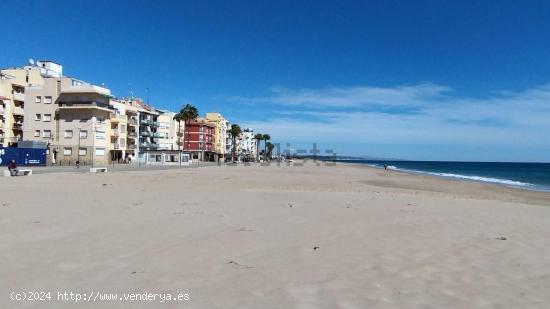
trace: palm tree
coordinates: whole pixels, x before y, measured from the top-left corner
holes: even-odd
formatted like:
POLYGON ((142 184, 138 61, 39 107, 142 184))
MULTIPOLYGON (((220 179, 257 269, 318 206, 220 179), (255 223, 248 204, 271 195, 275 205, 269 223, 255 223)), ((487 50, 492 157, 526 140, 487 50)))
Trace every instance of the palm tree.
POLYGON ((182 143, 179 135, 181 131, 181 121, 184 121, 184 119, 182 111, 181 111, 177 113, 176 113, 173 118, 178 124, 178 132, 177 130, 178 141, 177 141, 179 148, 180 151, 182 143))
POLYGON ((262 140, 263 138, 264 142, 264 160, 266 160, 267 154, 267 144, 268 142, 271 138, 269 134, 263 134, 262 140))
POLYGON ((259 133, 255 135, 254 138, 256 140, 257 148, 257 159, 259 162, 260 158, 259 160, 260 156, 260 153, 259 148, 260 150, 260 143, 262 139, 263 141, 263 135, 259 133))
POLYGON ((231 136, 232 140, 232 161, 235 162, 236 154, 236 146, 237 148, 236 141, 237 137, 243 132, 238 124, 232 124, 230 130, 228 130, 228 134, 231 136))
POLYGON ((267 147, 266 145, 267 150, 267 154, 266 155, 270 160, 271 161, 271 157, 273 149, 274 149, 275 145, 269 142, 267 142, 267 147))
MULTIPOLYGON (((188 104, 186 104, 180 111, 178 114, 181 114, 181 120, 183 120, 184 121, 186 126, 188 125, 191 120, 195 120, 198 116, 199 114, 197 108, 192 105, 188 104)), ((187 131, 187 140, 189 140, 189 130, 184 130, 187 131)), ((185 139, 184 141, 184 150, 185 148, 185 139)))

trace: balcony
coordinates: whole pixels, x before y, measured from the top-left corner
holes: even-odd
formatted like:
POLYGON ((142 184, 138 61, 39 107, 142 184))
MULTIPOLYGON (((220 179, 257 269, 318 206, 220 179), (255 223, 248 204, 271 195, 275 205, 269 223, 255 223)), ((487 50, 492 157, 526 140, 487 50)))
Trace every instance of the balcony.
POLYGON ((104 110, 109 112, 113 112, 114 108, 110 105, 106 103, 92 101, 90 102, 59 102, 59 108, 62 109, 99 109, 104 110))
POLYGON ((159 148, 159 145, 154 143, 146 142, 141 142, 140 145, 140 147, 147 148, 155 149, 159 148))
POLYGON ((110 118, 112 123, 126 122, 127 120, 126 116, 125 115, 113 114, 110 118))
POLYGON ((140 124, 145 125, 150 125, 154 122, 148 119, 141 119, 140 122, 140 124))
POLYGON ((137 136, 136 132, 134 131, 130 132, 130 131, 127 133, 129 139, 130 138, 134 138, 134 140, 137 136))
POLYGON ((13 130, 18 130, 18 131, 22 130, 23 124, 22 122, 15 122, 13 125, 13 130))
POLYGON ((24 111, 22 107, 16 106, 15 106, 12 111, 13 116, 14 115, 18 115, 22 116, 24 115, 24 111))
POLYGON ((156 138, 161 137, 161 134, 159 132, 155 132, 151 135, 154 137, 158 137, 156 138))
POLYGON ((120 147, 119 143, 111 143, 111 149, 115 149, 115 150, 120 148, 120 147))
POLYGON ((13 95, 13 100, 18 101, 24 102, 25 100, 25 94, 23 93, 18 92, 14 92, 13 95))
POLYGON ((147 131, 140 131, 140 136, 148 137, 151 136, 151 132, 147 131))
POLYGON ((111 95, 111 91, 109 89, 98 86, 85 83, 79 83, 81 84, 70 85, 62 90, 62 93, 96 93, 101 94, 106 96, 110 96, 111 95))
POLYGON ((154 127, 158 127, 160 125, 159 122, 151 121, 151 124, 150 125, 154 127))
POLYGON ((135 126, 138 124, 136 118, 133 117, 128 120, 128 125, 135 126))
POLYGON ((119 137, 118 136, 120 135, 120 131, 117 129, 112 129, 111 132, 111 136, 119 137))
POLYGON ((128 146, 128 150, 129 149, 133 150, 136 149, 136 145, 134 144, 129 144, 128 146))

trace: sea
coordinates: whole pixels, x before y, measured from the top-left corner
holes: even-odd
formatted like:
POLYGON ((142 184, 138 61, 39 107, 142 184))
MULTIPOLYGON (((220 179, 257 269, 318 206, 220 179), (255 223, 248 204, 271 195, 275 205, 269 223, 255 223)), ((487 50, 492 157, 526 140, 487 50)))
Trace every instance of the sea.
POLYGON ((463 162, 441 161, 406 161, 347 159, 343 160, 339 159, 335 161, 365 164, 377 168, 382 168, 386 165, 388 169, 417 174, 425 174, 439 177, 481 182, 490 183, 505 186, 530 190, 550 192, 550 163, 538 163, 484 162, 463 162))

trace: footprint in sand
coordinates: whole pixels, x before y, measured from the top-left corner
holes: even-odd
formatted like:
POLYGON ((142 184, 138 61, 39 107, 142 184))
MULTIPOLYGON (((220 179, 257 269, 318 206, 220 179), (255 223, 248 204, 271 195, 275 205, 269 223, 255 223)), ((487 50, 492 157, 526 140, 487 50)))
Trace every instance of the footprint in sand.
POLYGON ((226 263, 227 264, 232 264, 240 267, 249 269, 250 268, 254 268, 253 266, 245 265, 246 264, 241 264, 235 261, 232 260, 226 263))
POLYGON ((255 231, 253 229, 249 229, 245 227, 242 227, 236 230, 239 232, 251 232, 255 231))

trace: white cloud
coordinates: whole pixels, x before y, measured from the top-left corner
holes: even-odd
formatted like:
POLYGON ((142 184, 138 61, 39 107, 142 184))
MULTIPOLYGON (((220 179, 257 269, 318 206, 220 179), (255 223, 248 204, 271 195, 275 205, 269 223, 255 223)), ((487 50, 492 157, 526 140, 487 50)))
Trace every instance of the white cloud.
POLYGON ((414 86, 401 86, 394 88, 387 88, 360 86, 356 87, 333 87, 322 89, 307 89, 293 90, 282 87, 275 87, 271 88, 273 95, 268 97, 254 98, 239 98, 245 102, 267 102, 281 105, 296 106, 305 106, 314 108, 319 107, 357 107, 370 105, 379 106, 415 106, 419 104, 423 104, 430 100, 434 100, 441 97, 447 92, 453 91, 451 88, 429 83, 425 83, 414 86))
MULTIPOLYGON (((274 88, 272 96, 259 98, 248 98, 248 102, 260 102, 271 105, 275 111, 270 118, 263 121, 250 121, 244 125, 268 132, 278 141, 297 141, 353 143, 386 143, 390 144, 415 143, 427 145, 452 144, 472 146, 479 145, 485 147, 493 145, 513 149, 518 147, 550 149, 550 84, 518 92, 502 91, 489 98, 473 98, 453 96, 452 88, 429 83, 414 86, 403 86, 391 88, 361 87, 292 90, 284 88, 274 88)), ((540 157, 547 157, 541 153, 540 157)))

